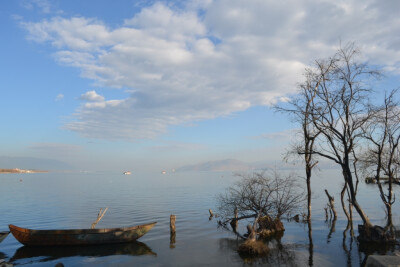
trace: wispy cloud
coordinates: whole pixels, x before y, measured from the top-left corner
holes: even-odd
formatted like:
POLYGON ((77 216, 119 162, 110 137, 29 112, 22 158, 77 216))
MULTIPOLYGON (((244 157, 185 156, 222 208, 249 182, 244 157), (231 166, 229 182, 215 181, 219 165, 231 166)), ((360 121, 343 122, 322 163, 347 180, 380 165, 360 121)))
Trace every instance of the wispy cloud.
POLYGON ((73 155, 79 153, 83 151, 82 147, 77 145, 60 143, 49 143, 44 142, 40 143, 35 143, 28 147, 30 149, 48 156, 61 156, 59 155, 66 156, 73 155))
POLYGON ((27 9, 31 9, 38 8, 44 13, 50 13, 51 11, 51 5, 49 1, 47 0, 23 0, 21 3, 22 6, 27 9))
POLYGON ((38 22, 22 22, 31 40, 49 43, 58 50, 54 56, 59 63, 81 69, 81 75, 104 87, 122 88, 131 94, 124 99, 102 99, 93 91, 86 96, 86 102, 76 111, 76 120, 66 124, 65 128, 93 138, 133 140, 143 138, 151 138, 166 132, 169 126, 222 116, 258 105, 269 105, 293 92, 305 66, 311 63, 313 59, 331 55, 341 40, 357 41, 369 62, 384 65, 386 69, 400 74, 400 19, 397 13, 400 8, 400 2, 363 1, 359 0, 330 2, 318 1, 242 1, 222 0, 218 1, 193 1, 178 8, 158 2, 146 7, 119 27, 111 28, 98 19, 79 17, 66 18, 56 17, 38 22), (203 10, 199 16, 198 8, 203 10))
POLYGON ((60 93, 60 94, 57 95, 55 99, 55 101, 61 101, 64 97, 64 95, 60 93))

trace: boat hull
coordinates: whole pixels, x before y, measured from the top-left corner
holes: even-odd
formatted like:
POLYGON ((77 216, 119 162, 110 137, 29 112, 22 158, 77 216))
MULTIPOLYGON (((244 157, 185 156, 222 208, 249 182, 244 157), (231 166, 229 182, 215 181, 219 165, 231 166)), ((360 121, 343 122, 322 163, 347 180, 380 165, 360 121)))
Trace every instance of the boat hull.
POLYGON ((156 222, 132 227, 118 228, 94 229, 81 229, 59 230, 35 230, 23 228, 10 224, 9 228, 14 237, 21 243, 25 245, 32 246, 82 245, 110 244, 113 243, 123 243, 135 241, 153 228, 156 222))

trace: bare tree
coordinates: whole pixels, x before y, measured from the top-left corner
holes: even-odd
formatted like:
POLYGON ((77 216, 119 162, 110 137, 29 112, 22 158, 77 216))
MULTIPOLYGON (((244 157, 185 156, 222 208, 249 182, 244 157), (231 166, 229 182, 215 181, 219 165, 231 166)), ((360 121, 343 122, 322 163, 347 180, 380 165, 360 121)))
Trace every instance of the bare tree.
POLYGON ((303 156, 305 166, 307 193, 307 220, 311 222, 311 214, 312 210, 311 199, 312 198, 311 183, 312 169, 319 163, 314 158, 313 150, 316 138, 320 133, 318 129, 312 124, 312 102, 316 94, 316 90, 319 86, 321 82, 321 77, 316 77, 316 76, 312 69, 307 68, 305 72, 305 82, 298 85, 298 95, 293 98, 284 105, 274 106, 277 111, 289 114, 293 120, 301 125, 301 141, 293 145, 292 149, 289 151, 288 156, 293 155, 298 155, 303 156))
POLYGON ((223 218, 222 225, 234 220, 236 221, 263 216, 269 216, 273 218, 280 218, 284 215, 290 214, 294 211, 299 208, 304 199, 304 195, 297 185, 295 177, 291 175, 282 178, 277 172, 274 172, 271 178, 264 173, 255 173, 248 175, 243 174, 239 175, 242 179, 235 183, 233 186, 229 187, 225 193, 218 196, 218 205, 219 213, 223 218), (232 216, 234 210, 237 210, 238 216, 232 216))
POLYGON ((368 96, 371 91, 366 85, 366 81, 371 78, 375 78, 380 75, 378 71, 370 69, 367 64, 357 62, 357 56, 359 52, 352 43, 339 49, 337 53, 331 58, 316 61, 313 70, 313 76, 316 81, 317 87, 313 88, 315 96, 312 100, 311 104, 312 124, 319 132, 312 154, 316 154, 337 163, 341 167, 344 180, 347 185, 351 202, 357 211, 366 226, 372 226, 371 222, 357 201, 356 194, 356 184, 354 172, 355 165, 353 164, 355 160, 354 156, 359 140, 363 134, 363 126, 370 120, 371 114, 369 109, 368 96))
POLYGON ((380 107, 376 107, 373 119, 366 127, 365 138, 371 143, 362 160, 362 162, 364 167, 370 167, 374 168, 374 176, 378 186, 381 198, 386 208, 387 216, 387 222, 386 229, 393 227, 392 214, 392 206, 395 201, 395 196, 393 192, 393 182, 397 181, 397 177, 400 165, 399 159, 400 123, 399 102, 394 99, 399 90, 393 90, 387 95, 385 94, 384 104, 380 107), (382 185, 381 176, 385 174, 388 178, 388 192, 386 195, 382 185))

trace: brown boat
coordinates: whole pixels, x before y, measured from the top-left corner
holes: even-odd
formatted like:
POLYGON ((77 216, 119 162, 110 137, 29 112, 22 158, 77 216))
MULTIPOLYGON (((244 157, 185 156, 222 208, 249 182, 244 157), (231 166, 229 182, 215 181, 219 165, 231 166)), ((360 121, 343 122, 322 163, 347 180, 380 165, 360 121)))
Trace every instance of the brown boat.
POLYGON ((34 246, 44 246, 67 245, 92 245, 99 244, 122 243, 130 242, 134 241, 142 236, 152 229, 157 222, 152 222, 152 223, 136 226, 120 228, 92 229, 79 229, 57 230, 35 230, 23 228, 10 224, 9 228, 14 237, 20 242, 25 245, 34 246))

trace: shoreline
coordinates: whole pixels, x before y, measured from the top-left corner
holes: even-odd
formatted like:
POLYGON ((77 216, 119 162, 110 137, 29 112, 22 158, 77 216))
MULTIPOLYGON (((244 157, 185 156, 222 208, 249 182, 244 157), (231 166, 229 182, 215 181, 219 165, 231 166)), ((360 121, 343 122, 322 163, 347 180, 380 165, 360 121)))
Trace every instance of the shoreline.
POLYGON ((4 174, 17 173, 46 173, 49 171, 45 170, 28 170, 16 168, 12 169, 0 169, 0 174, 4 174))

